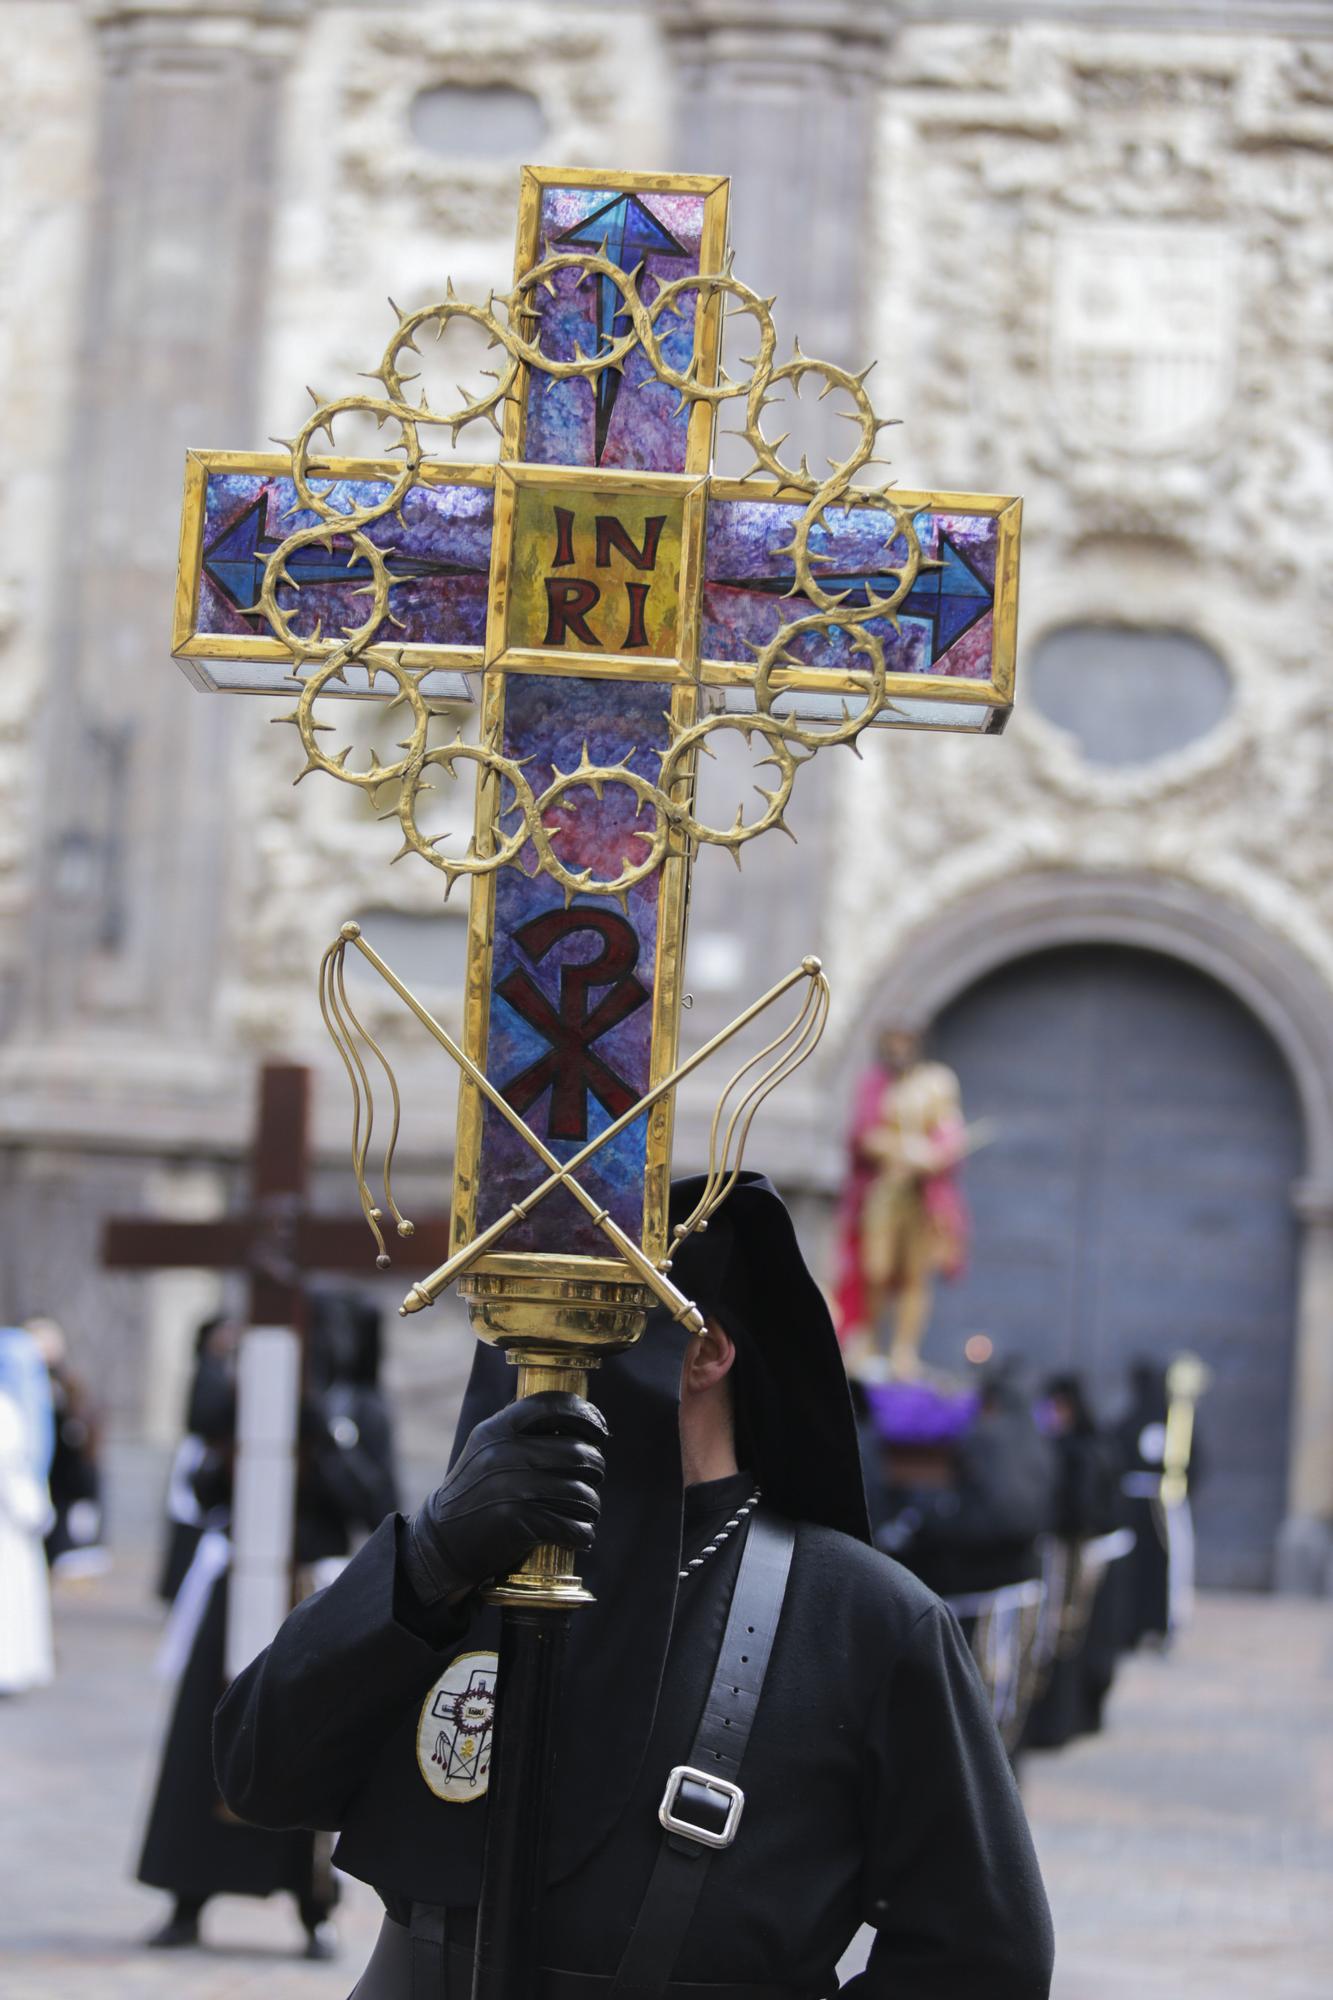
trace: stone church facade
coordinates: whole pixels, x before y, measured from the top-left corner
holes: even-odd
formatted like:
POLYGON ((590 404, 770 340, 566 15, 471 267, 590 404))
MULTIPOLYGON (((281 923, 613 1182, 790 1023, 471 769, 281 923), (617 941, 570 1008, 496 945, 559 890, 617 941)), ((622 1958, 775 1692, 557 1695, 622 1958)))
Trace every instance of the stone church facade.
MULTIPOLYGON (((56 1311, 124 1424, 170 1425, 187 1318, 212 1298, 211 1280, 107 1278, 96 1264, 107 1212, 213 1213, 239 1190, 257 1059, 275 1053, 317 1064, 320 1199, 346 1206, 345 1106, 313 998, 317 954, 352 914, 443 1014, 458 1013, 462 926, 429 870, 386 869, 393 842, 339 787, 290 789, 294 745, 258 702, 197 696, 166 660, 181 465, 187 445, 257 447, 379 357, 388 307, 505 284, 521 159, 727 171, 738 275, 779 296, 780 325, 810 352, 878 364, 877 397, 902 485, 1025 496, 1018 710, 1000 741, 885 732, 860 763, 831 753, 804 780, 793 816, 801 845, 700 864, 692 923, 690 1033, 702 1036, 809 949, 824 956, 836 1009, 821 1057, 768 1113, 759 1143, 826 1259, 846 1101, 879 1028, 930 1024, 998 1138, 970 1170, 978 1226, 972 1273, 941 1305, 933 1353, 948 1365, 970 1326, 1043 1362, 1085 1365, 1108 1397, 1131 1351, 1197 1346, 1213 1364, 1220 1520, 1252 1554, 1220 1580, 1321 1586, 1333 1519, 1333 606, 1326 567, 1333 499, 1333 16, 1322 0, 898 0, 517 0, 503 7, 460 0, 0 0, 7 91, 0 107, 0 432, 7 442, 0 547, 0 1315, 56 1311)), ((444 1199, 454 1083, 387 1007, 377 1013, 405 1077, 411 1194, 444 1199)), ((707 1084, 681 1108, 680 1163, 701 1144, 707 1084)), ((442 801, 437 826, 465 823, 467 802, 442 801)), ((451 1322, 452 1382, 467 1343, 451 1322)))

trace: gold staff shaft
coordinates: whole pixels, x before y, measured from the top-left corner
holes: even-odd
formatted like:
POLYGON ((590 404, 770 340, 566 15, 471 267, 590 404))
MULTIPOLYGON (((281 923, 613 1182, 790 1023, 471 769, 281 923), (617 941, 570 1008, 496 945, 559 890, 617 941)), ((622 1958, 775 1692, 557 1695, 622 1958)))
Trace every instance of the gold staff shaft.
POLYGON ((1210 1377, 1206 1366, 1193 1354, 1178 1356, 1167 1371, 1168 1406, 1163 1451, 1163 1474, 1159 1496, 1164 1505, 1176 1504, 1186 1499, 1197 1402, 1206 1390, 1210 1377))

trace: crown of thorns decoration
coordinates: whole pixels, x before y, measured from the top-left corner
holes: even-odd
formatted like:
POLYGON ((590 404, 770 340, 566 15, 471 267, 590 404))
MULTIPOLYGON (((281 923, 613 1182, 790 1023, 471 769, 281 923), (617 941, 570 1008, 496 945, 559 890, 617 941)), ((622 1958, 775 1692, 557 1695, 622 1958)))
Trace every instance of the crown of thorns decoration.
POLYGON ((307 758, 298 780, 317 770, 363 790, 377 807, 391 794, 403 841, 394 859, 416 852, 442 872, 447 884, 512 865, 551 877, 565 895, 623 896, 658 867, 673 839, 691 852, 707 844, 732 852, 777 826, 789 832, 784 817, 798 769, 823 747, 856 744, 863 730, 889 707, 883 645, 869 621, 897 622, 897 612, 923 569, 936 566, 923 557, 911 513, 886 485, 854 486, 857 474, 874 462, 877 434, 894 420, 877 418, 861 374, 801 353, 778 364, 771 298, 763 298, 725 270, 664 283, 651 304, 603 251, 548 253, 505 296, 492 293, 484 306, 457 298, 450 282, 444 300, 404 313, 377 369, 367 375, 378 391, 320 400, 294 439, 277 439, 289 452, 297 505, 320 518, 288 535, 269 556, 257 607, 291 657, 302 688, 294 710, 274 720, 297 726, 307 758), (587 755, 536 793, 518 760, 503 756, 497 736, 470 744, 420 691, 430 667, 409 667, 393 637, 391 550, 370 539, 369 527, 396 516, 428 457, 422 433, 448 431, 453 444, 472 423, 487 422, 501 432, 500 412, 520 397, 524 370, 592 382, 606 370, 622 371, 633 348, 641 347, 658 383, 678 392, 677 414, 694 404, 743 403, 742 435, 755 455, 744 479, 767 475, 804 506, 785 553, 795 566, 789 595, 811 605, 754 652, 754 714, 712 713, 687 726, 673 721, 656 784, 621 763, 597 765, 587 755), (557 854, 546 816, 584 787, 599 797, 611 785, 628 788, 651 823, 631 834, 646 850, 609 879, 566 866, 557 854), (334 726, 316 718, 316 702, 354 666, 366 671, 370 687, 387 675, 412 722, 397 760, 349 770, 350 746, 328 752, 318 740, 334 726), (279 604, 279 589, 300 590, 287 565, 304 547, 332 548, 334 534, 346 538, 370 570, 368 616, 337 639, 293 629, 300 607, 279 604), (886 514, 885 551, 902 544, 903 557, 878 572, 896 579, 893 590, 852 604, 847 593, 822 588, 808 542, 829 509, 854 505, 886 514), (797 395, 811 377, 822 383, 819 400, 841 390, 851 406, 838 412, 858 429, 852 450, 820 481, 803 457, 793 470, 763 433, 764 411, 788 382, 797 395), (405 356, 421 353, 416 337, 433 329, 437 340, 459 320, 480 328, 507 359, 487 375, 495 386, 445 411, 409 399, 405 356), (333 448, 333 423, 356 412, 395 426, 403 464, 377 503, 344 510, 312 481, 335 478, 314 450, 322 434, 333 448), (657 332, 662 321, 681 317, 685 298, 704 306, 720 296, 730 317, 749 317, 759 335, 747 378, 700 382, 697 352, 683 370, 668 362, 657 332), (541 351, 539 293, 555 294, 557 273, 570 270, 617 287, 628 331, 602 337, 598 352, 558 360, 541 351), (742 805, 730 827, 708 825, 687 804, 696 755, 721 730, 736 731, 776 775, 771 788, 756 784, 764 808, 747 822, 742 805), (463 854, 446 855, 418 825, 419 800, 436 770, 452 778, 466 761, 499 782, 497 822, 485 853, 472 838, 463 854), (840 682, 856 699, 822 723, 774 713, 789 670, 809 672, 792 645, 837 627, 863 664, 843 670, 840 682), (456 730, 452 740, 431 743, 433 721, 456 730))

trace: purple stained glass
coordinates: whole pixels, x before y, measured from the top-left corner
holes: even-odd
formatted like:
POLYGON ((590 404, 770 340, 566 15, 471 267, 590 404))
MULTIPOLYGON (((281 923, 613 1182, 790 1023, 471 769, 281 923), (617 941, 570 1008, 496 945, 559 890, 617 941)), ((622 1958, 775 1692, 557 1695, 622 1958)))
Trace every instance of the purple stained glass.
MULTIPOLYGON (((558 1158, 567 1160, 641 1096, 649 1084, 660 873, 629 890, 627 911, 616 898, 582 895, 568 906, 552 878, 506 867, 497 872, 487 1074, 558 1158)), ((529 758, 524 775, 539 793, 555 771, 576 768, 586 744, 592 762, 607 766, 630 754, 630 769, 656 782, 668 736, 669 686, 511 673, 506 680, 505 755, 529 758)), ((546 815, 560 861, 607 881, 644 855, 651 819, 628 788, 608 784, 599 803, 586 787, 573 790, 546 815)), ((578 1177, 585 1188, 637 1242, 643 1230, 646 1114, 593 1156, 578 1177)), ((529 1147, 493 1108, 486 1108, 478 1175, 477 1231, 484 1229, 547 1173, 529 1147)), ((607 1238, 564 1189, 557 1190, 504 1238, 504 1250, 614 1255, 607 1238)))
MULTIPOLYGON (((640 346, 634 348, 622 373, 609 369, 593 380, 553 380, 535 371, 529 386, 524 457, 532 463, 679 472, 685 469, 689 414, 678 409, 679 393, 657 380, 640 346)), ((698 272, 705 203, 703 195, 644 194, 550 186, 542 192, 540 252, 601 251, 627 274, 642 266, 636 281, 642 298, 650 305, 663 285, 698 272)), ((626 331, 620 292, 611 280, 597 276, 580 283, 577 270, 557 273, 554 294, 539 291, 533 299, 541 314, 539 341, 543 353, 554 359, 573 359, 577 350, 590 356, 626 331)), ((665 315, 656 327, 666 360, 677 370, 686 369, 693 351, 696 293, 680 296, 681 317, 665 315)))
MULTIPOLYGON (((390 593, 390 610, 403 626, 386 626, 385 635, 398 643, 480 647, 485 639, 494 494, 488 485, 417 483, 405 495, 401 520, 393 515, 372 524, 366 532, 374 544, 393 551, 388 564, 397 581, 390 593)), ((268 620, 245 609, 257 602, 267 558, 295 528, 318 525, 319 517, 307 509, 292 510, 296 492, 289 478, 210 471, 206 486, 197 633, 269 636, 268 620)), ((370 566, 346 537, 335 534, 331 551, 317 545, 299 550, 286 565, 300 588, 281 587, 278 602, 286 611, 298 606, 295 629, 304 636, 320 621, 329 636, 366 621, 369 599, 355 594, 370 579, 370 566)), ((386 482, 344 480, 328 484, 327 497, 341 512, 365 506, 387 494, 386 482)))
MULTIPOLYGON (((998 525, 994 516, 926 511, 914 517, 923 555, 942 566, 921 572, 898 615, 899 630, 880 618, 865 627, 882 641, 889 671, 991 680, 998 525)), ((757 500, 711 500, 708 507, 702 640, 704 658, 752 664, 755 648, 764 645, 789 621, 810 614, 809 601, 787 595, 794 573, 792 557, 786 553, 802 511, 798 505, 757 500)), ((896 584, 890 568, 906 554, 902 537, 890 537, 891 521, 880 509, 832 509, 811 531, 809 546, 814 569, 828 590, 847 591, 851 602, 865 603, 867 589, 886 595, 896 584)), ((863 666, 842 626, 794 639, 791 652, 812 667, 836 669, 863 666)))

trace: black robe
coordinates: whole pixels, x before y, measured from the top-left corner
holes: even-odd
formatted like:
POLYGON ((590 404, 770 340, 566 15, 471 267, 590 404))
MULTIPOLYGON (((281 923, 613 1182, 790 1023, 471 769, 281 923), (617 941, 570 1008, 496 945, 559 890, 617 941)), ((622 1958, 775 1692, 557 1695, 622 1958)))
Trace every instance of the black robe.
POLYGON ((47 1560, 52 1565, 75 1552, 100 1549, 106 1539, 101 1472, 97 1454, 96 1429, 89 1399, 81 1384, 61 1369, 51 1370, 51 1384, 55 1429, 55 1447, 47 1480, 54 1520, 45 1540, 47 1560))
MULTIPOLYGON (((187 1400, 183 1448, 189 1444, 195 1452, 194 1470, 211 1442, 222 1445, 231 1439, 235 1418, 235 1383, 233 1366, 222 1357, 203 1351, 198 1354, 187 1400)), ((202 1521, 181 1520, 169 1512, 156 1594, 167 1604, 174 1603, 195 1556, 204 1532, 202 1521)))
POLYGON ((263 1897, 284 1889, 303 1901, 315 1902, 315 1844, 309 1833, 298 1830, 277 1834, 239 1821, 225 1808, 213 1774, 209 1744, 209 1719, 225 1681, 226 1609, 227 1576, 216 1580, 180 1681, 137 1871, 138 1881, 194 1902, 221 1893, 263 1897))
MULTIPOLYGON (((1114 1430, 1124 1462, 1124 1519, 1136 1538, 1131 1557, 1116 1565, 1111 1577, 1120 1647, 1131 1651, 1146 1639, 1164 1644, 1172 1638, 1173 1550, 1166 1509, 1160 1497, 1168 1406, 1166 1374, 1159 1366, 1138 1364, 1131 1372, 1135 1399, 1114 1430)), ((1187 1470, 1189 1493, 1192 1497, 1204 1470, 1196 1422, 1187 1470)))
POLYGON ((1113 1440, 1096 1429, 1089 1418, 1081 1427, 1055 1439, 1059 1478, 1054 1534, 1059 1545, 1057 1635, 1045 1682, 1026 1722, 1025 1748, 1055 1749, 1101 1728, 1103 1707, 1113 1681, 1116 1658, 1115 1623, 1111 1572, 1094 1580, 1085 1565, 1084 1546, 1117 1526, 1121 1510, 1119 1453, 1113 1440))
MULTIPOLYGON (((239 1820, 225 1807, 212 1769, 211 1716, 225 1685, 227 1574, 216 1580, 192 1645, 173 1708, 137 1872, 139 1881, 194 1901, 219 1893, 265 1897, 281 1889, 294 1894, 312 1922, 336 1901, 336 1889, 309 1832, 289 1831, 279 1835, 239 1820)), ((347 1552, 353 1527, 377 1525, 397 1503, 391 1466, 387 1461, 387 1416, 377 1390, 356 1389, 357 1432, 340 1445, 328 1424, 348 1415, 347 1399, 326 1391, 303 1411, 303 1437, 297 1498, 296 1559, 302 1565, 347 1552)), ((222 1451, 235 1408, 226 1404, 210 1418, 215 1443, 222 1451)), ((211 1470, 220 1498, 230 1489, 230 1466, 221 1456, 211 1470)))
MULTIPOLYGON (((949 1612, 899 1565, 830 1527, 802 1525, 765 1691, 740 1775, 747 1802, 736 1845, 716 1857, 673 1977, 682 1982, 778 1983, 805 1992, 832 1990, 834 1966, 863 1921, 879 1933, 867 1969, 844 1991, 875 2000, 1045 2000, 1052 1962, 1049 1917, 1024 1815, 972 1661, 949 1612)), ((400 1920, 414 1901, 450 1906, 450 1936, 468 1936, 486 1806, 437 1798, 418 1766, 418 1721, 426 1697, 452 1657, 495 1645, 494 1613, 461 1609, 431 1643, 419 1635, 398 1564, 398 1524, 386 1521, 333 1585, 294 1611, 271 1646, 230 1689, 219 1709, 214 1740, 222 1792, 233 1810, 266 1826, 339 1828, 338 1865, 373 1885, 400 1920)), ((738 1533, 679 1589, 653 1725, 623 1784, 623 1805, 589 1853, 556 1839, 550 1861, 543 1955, 548 1967, 608 1975, 618 1964, 662 1839, 656 1812, 670 1766, 686 1760, 713 1666, 744 1539, 738 1533)), ((749 1489, 745 1474, 687 1495, 683 1551, 698 1550, 749 1489)), ((584 1717, 581 1736, 559 1743, 556 1792, 579 1792, 605 1753, 605 1736, 584 1717)))

